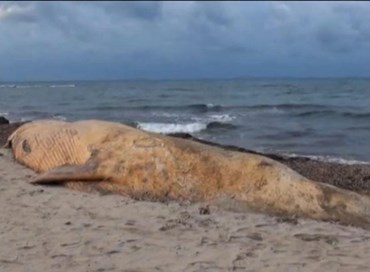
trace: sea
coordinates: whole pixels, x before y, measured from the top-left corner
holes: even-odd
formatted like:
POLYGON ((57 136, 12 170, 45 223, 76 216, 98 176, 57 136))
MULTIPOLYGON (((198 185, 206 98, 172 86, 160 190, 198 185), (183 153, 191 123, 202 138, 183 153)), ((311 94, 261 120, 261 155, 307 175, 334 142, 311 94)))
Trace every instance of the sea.
POLYGON ((100 119, 120 122, 145 130, 160 133, 188 133, 198 138, 223 144, 239 146, 265 153, 275 153, 290 156, 303 156, 321 160, 348 163, 370 163, 370 78, 314 78, 296 79, 236 78, 238 79, 170 80, 81 81, 59 82, 0 82, 0 114, 13 122, 50 118, 63 120, 100 119))

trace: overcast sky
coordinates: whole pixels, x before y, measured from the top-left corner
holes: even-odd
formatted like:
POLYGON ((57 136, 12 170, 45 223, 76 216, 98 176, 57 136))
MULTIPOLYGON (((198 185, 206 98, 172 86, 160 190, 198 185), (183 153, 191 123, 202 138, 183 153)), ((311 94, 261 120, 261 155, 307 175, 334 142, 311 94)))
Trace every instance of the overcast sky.
POLYGON ((354 76, 370 76, 370 2, 364 2, 17 2, 13 2, 0 2, 0 80, 49 80, 82 79, 169 78, 218 78, 248 76, 275 77, 354 76))

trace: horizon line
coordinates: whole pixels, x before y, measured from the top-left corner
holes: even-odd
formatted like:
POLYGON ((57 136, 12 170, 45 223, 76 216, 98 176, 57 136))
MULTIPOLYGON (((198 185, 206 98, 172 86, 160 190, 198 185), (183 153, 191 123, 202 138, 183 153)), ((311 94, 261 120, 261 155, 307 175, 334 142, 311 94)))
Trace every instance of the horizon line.
POLYGON ((186 81, 209 80, 237 80, 260 79, 320 79, 370 79, 370 75, 368 76, 245 76, 223 77, 200 77, 178 78, 151 78, 147 77, 139 78, 141 77, 135 78, 116 78, 108 79, 110 78, 94 79, 42 79, 20 80, 0 80, 0 84, 7 83, 35 82, 70 82, 75 81, 84 82, 107 81, 186 81))

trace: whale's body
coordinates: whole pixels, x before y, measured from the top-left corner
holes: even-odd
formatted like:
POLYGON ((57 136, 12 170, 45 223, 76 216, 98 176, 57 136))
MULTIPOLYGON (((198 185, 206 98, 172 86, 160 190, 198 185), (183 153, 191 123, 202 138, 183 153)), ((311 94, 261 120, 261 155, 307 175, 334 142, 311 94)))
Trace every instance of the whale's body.
POLYGON ((257 154, 228 151, 221 148, 183 139, 146 132, 118 123, 94 120, 71 122, 52 120, 42 120, 28 123, 19 128, 9 137, 8 144, 12 149, 16 160, 40 173, 34 182, 39 183, 61 183, 70 188, 83 189, 93 188, 135 197, 145 196, 154 199, 169 199, 223 203, 227 202, 244 209, 252 209, 274 214, 297 215, 322 220, 332 220, 368 228, 370 227, 370 199, 356 193, 309 180, 282 164, 266 157, 257 154))

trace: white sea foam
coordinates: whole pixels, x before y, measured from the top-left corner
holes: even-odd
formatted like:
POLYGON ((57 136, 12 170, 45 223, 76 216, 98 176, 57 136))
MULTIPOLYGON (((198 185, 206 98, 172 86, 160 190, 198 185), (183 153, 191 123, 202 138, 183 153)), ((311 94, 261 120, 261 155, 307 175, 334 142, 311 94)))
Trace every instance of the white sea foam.
POLYGON ((214 114, 209 116, 209 119, 213 121, 224 122, 230 122, 236 118, 235 116, 227 114, 214 114))
POLYGON ((53 115, 53 117, 51 118, 58 120, 66 121, 67 119, 65 116, 61 115, 53 115))
POLYGON ((194 133, 199 132, 206 129, 207 127, 207 123, 202 123, 198 122, 181 124, 167 123, 145 123, 139 122, 137 125, 138 128, 148 131, 158 133, 168 134, 171 133, 194 133))
POLYGON ((227 123, 232 121, 237 117, 232 115, 226 114, 213 114, 211 115, 210 115, 202 117, 192 117, 191 119, 197 122, 214 122, 227 123))
POLYGON ((206 104, 207 108, 212 108, 221 107, 221 105, 214 104, 210 103, 208 103, 206 104))
POLYGON ((283 153, 282 155, 293 158, 300 157, 308 158, 314 160, 325 162, 337 163, 342 164, 352 165, 357 164, 361 164, 370 165, 370 162, 361 161, 357 160, 344 159, 344 158, 329 156, 309 155, 302 155, 291 153, 283 153))
POLYGON ((75 84, 54 84, 56 85, 51 85, 48 87, 53 88, 72 88, 76 87, 75 84))
POLYGON ((15 85, 15 88, 37 88, 44 87, 42 85, 15 85))
POLYGON ((35 117, 25 116, 27 117, 22 117, 20 118, 20 122, 26 122, 35 120, 35 117))
POLYGON ((181 115, 175 113, 163 112, 155 112, 151 113, 152 115, 160 117, 173 118, 177 118, 181 116, 181 115))

